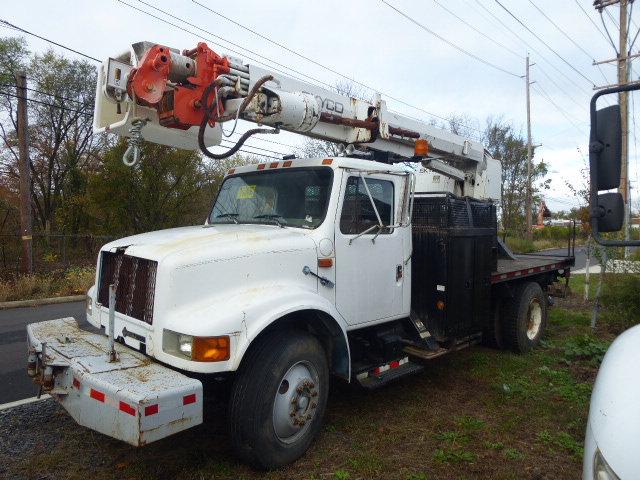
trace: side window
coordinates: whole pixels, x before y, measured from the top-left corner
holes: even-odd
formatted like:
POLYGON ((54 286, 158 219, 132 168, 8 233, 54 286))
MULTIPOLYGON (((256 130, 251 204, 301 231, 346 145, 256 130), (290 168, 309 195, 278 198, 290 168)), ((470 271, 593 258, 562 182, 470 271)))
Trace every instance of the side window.
MULTIPOLYGON (((362 178, 358 176, 352 176, 348 178, 340 220, 340 231, 344 234, 359 234, 371 227, 378 224, 377 218, 368 196, 362 178)), ((367 178, 366 182, 383 224, 388 225, 393 225, 393 211, 394 187, 391 181, 367 178)), ((385 228, 379 233, 386 234, 391 233, 391 229, 385 228)), ((374 229, 369 233, 374 234, 379 232, 374 229)))

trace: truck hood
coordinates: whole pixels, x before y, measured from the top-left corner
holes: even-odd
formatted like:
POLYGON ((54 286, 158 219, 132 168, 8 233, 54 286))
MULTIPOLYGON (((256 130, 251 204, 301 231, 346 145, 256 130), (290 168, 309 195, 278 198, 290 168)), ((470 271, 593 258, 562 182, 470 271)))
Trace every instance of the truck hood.
POLYGON ((159 261, 171 260, 183 265, 209 259, 224 260, 240 257, 245 257, 263 253, 315 249, 315 242, 307 235, 305 230, 258 224, 222 224, 213 226, 191 226, 155 231, 127 237, 106 244, 102 249, 109 251, 124 247, 128 255, 159 261))
POLYGON ((638 459, 640 455, 640 442, 638 442, 638 433, 640 429, 640 372, 640 324, 622 333, 613 343, 608 350, 600 367, 592 393, 589 417, 589 423, 596 443, 608 463, 620 478, 639 478, 638 459))

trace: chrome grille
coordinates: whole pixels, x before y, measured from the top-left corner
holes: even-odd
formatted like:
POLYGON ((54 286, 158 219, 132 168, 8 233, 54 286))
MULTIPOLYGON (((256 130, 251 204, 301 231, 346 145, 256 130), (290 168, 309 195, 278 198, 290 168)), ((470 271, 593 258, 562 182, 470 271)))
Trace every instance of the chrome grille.
POLYGON ((153 317, 153 308, 157 267, 157 261, 126 255, 122 252, 102 252, 98 296, 98 300, 104 307, 109 305, 109 285, 114 284, 116 288, 116 311, 152 325, 153 317))

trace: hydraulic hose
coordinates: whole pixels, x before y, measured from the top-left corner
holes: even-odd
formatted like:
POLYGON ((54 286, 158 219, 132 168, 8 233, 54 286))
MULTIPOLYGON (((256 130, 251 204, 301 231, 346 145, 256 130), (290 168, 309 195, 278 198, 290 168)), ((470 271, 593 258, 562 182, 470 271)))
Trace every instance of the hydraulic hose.
POLYGON ((265 82, 273 80, 273 76, 268 75, 261 78, 256 82, 243 101, 237 111, 231 114, 227 113, 217 118, 215 117, 217 105, 233 90, 228 87, 224 87, 218 91, 214 100, 210 106, 208 106, 209 97, 219 87, 217 80, 211 83, 204 91, 201 102, 205 111, 205 114, 200 124, 198 134, 198 142, 200 150, 206 157, 217 160, 225 159, 235 154, 243 145, 250 136, 257 134, 279 134, 279 129, 277 126, 273 129, 265 129, 261 128, 251 129, 246 132, 240 137, 235 145, 225 152, 220 154, 215 154, 209 151, 204 141, 204 134, 208 123, 212 120, 219 122, 229 121, 242 113, 265 82))

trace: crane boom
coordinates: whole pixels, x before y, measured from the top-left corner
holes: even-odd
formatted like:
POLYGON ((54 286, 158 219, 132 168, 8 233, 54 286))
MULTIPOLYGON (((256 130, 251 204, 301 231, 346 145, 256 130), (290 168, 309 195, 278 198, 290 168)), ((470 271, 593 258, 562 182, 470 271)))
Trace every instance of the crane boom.
POLYGON ((240 119, 275 128, 250 130, 229 153, 234 153, 252 133, 277 133, 280 129, 339 144, 364 152, 371 159, 389 163, 394 162, 419 161, 427 168, 460 183, 462 193, 471 195, 490 162, 495 174, 495 162, 479 142, 388 110, 386 103, 379 95, 369 101, 334 92, 251 64, 245 64, 241 59, 217 54, 204 43, 191 50, 180 51, 149 42, 140 42, 132 45, 130 50, 103 63, 98 81, 94 122, 94 132, 109 132, 145 140, 181 148, 200 148, 207 157, 222 158, 226 154, 212 154, 206 147, 221 144, 221 123, 240 119), (429 149, 416 156, 416 140, 426 141, 429 149))

